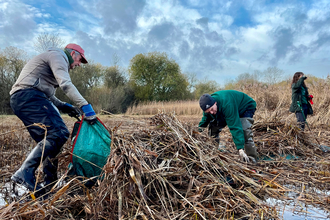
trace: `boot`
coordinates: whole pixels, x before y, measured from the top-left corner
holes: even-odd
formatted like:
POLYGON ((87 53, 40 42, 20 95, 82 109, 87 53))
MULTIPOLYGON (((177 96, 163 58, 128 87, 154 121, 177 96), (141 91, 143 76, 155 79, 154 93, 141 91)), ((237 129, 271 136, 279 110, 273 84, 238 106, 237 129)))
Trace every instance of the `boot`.
POLYGON ((40 163, 42 152, 43 143, 39 142, 36 146, 30 153, 19 169, 15 173, 11 178, 11 180, 15 182, 24 186, 31 191, 39 190, 41 187, 38 183, 36 186, 35 172, 40 163))
POLYGON ((305 126, 305 122, 298 122, 298 125, 302 132, 303 130, 304 132, 305 126))
POLYGON ((253 133, 251 129, 254 119, 252 118, 240 118, 242 125, 244 134, 245 142, 244 148, 247 155, 254 158, 257 161, 258 154, 257 151, 255 144, 253 140, 253 133))
POLYGON ((56 158, 50 159, 52 158, 48 157, 44 160, 43 165, 44 179, 45 187, 49 189, 50 190, 55 184, 58 179, 57 177, 58 159, 56 158))

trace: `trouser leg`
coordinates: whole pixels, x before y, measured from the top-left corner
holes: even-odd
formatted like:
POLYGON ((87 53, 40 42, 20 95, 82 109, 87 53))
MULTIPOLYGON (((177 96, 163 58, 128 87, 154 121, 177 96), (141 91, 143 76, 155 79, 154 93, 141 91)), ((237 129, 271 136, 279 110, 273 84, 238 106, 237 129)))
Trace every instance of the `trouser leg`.
MULTIPOLYGON (((57 178, 57 164, 54 160, 69 137, 69 132, 59 113, 57 108, 48 100, 44 93, 33 89, 29 89, 20 91, 12 95, 10 102, 12 108, 14 112, 22 121, 26 127, 34 123, 40 123, 46 126, 47 134, 45 138, 45 129, 37 126, 31 126, 27 128, 31 136, 38 144, 40 147, 41 143, 45 143, 45 146, 43 159, 44 163, 43 170, 45 174, 45 182, 51 182, 57 178)), ((38 160, 40 164, 39 149, 38 147, 31 152, 35 152, 31 155, 36 155, 34 158, 38 156, 38 160)), ((32 171, 28 174, 34 177, 34 172, 32 171)), ((27 178, 25 174, 23 178, 27 178)))
POLYGON ((300 129, 303 131, 305 127, 305 119, 302 112, 296 112, 297 123, 300 129))
POLYGON ((257 150, 255 144, 253 140, 253 133, 251 128, 253 124, 254 120, 253 118, 246 117, 244 118, 240 118, 242 125, 244 133, 245 142, 245 146, 244 146, 246 154, 249 156, 254 157, 257 161, 257 155, 258 157, 257 150))
POLYGON ((220 139, 219 134, 221 132, 222 128, 216 125, 216 123, 210 123, 209 126, 208 133, 210 137, 214 138, 214 139, 218 145, 220 143, 220 139))
POLYGON ((39 142, 35 147, 30 153, 21 166, 15 173, 11 178, 13 181, 23 185, 29 189, 31 191, 39 190, 41 188, 40 185, 36 185, 36 183, 35 172, 39 165, 40 165, 43 149, 43 142, 39 142))
POLYGON ((43 168, 44 176, 45 186, 49 186, 50 187, 54 184, 55 184, 58 179, 57 175, 58 163, 58 159, 56 158, 52 158, 48 157, 44 160, 43 164, 43 168))
POLYGON ((302 111, 300 112, 296 112, 297 123, 301 130, 304 131, 307 118, 308 112, 308 108, 309 108, 307 104, 302 104, 302 111))

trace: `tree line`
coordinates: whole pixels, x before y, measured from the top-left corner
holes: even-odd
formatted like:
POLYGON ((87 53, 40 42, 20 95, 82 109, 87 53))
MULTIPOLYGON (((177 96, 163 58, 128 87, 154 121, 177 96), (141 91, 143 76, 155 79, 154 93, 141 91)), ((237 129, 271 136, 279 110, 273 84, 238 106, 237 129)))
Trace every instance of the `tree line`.
MULTIPOLYGON (((94 109, 98 112, 105 110, 112 113, 123 113, 131 106, 140 102, 149 101, 195 100, 205 93, 212 93, 223 88, 214 80, 209 80, 206 78, 198 80, 196 74, 190 73, 182 73, 179 65, 165 53, 157 52, 152 52, 148 53, 135 55, 130 61, 129 67, 126 70, 118 65, 119 58, 115 56, 114 63, 112 66, 104 66, 89 60, 89 63, 70 71, 71 80, 83 96, 92 104, 94 109)), ((12 86, 18 77, 22 69, 29 59, 28 55, 25 51, 15 47, 8 47, 0 51, 0 114, 12 114, 9 102, 10 99, 9 92, 12 86)), ((248 73, 242 73, 236 79, 229 82, 223 87, 226 89, 235 89, 239 85, 248 83, 261 82, 268 84, 278 83, 280 77, 284 72, 276 67, 270 67, 264 71, 256 71, 252 74, 248 73)), ((57 89, 56 96, 63 101, 71 102, 60 89, 57 89)), ((51 46, 46 39, 49 45, 37 44, 38 52, 42 52, 46 47, 51 46)))

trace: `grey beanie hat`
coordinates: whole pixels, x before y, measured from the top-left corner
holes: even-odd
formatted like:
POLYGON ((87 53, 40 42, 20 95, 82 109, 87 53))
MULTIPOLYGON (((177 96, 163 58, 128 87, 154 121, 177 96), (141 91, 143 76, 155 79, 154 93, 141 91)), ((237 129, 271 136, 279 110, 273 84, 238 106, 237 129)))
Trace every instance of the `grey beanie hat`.
POLYGON ((215 100, 211 95, 207 94, 203 94, 200 98, 199 103, 202 110, 205 111, 211 107, 215 104, 215 100))

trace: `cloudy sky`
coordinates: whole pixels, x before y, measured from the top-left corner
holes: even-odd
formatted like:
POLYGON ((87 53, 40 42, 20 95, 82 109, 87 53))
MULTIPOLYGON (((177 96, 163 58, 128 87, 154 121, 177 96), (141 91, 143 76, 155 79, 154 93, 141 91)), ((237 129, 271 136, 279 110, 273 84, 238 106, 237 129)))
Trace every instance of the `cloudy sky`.
POLYGON ((35 54, 33 43, 40 33, 58 33, 66 43, 76 43, 84 47, 86 58, 110 67, 114 53, 120 58, 120 65, 127 69, 131 58, 140 53, 146 53, 155 51, 164 52, 179 64, 183 73, 195 73, 199 79, 208 78, 222 84, 242 73, 258 70, 263 71, 268 67, 275 66, 283 70, 286 75, 292 76, 297 70, 320 77, 326 77, 330 72, 330 0, 309 1, 305 0, 185 0, 42 0, 0 0, 0 49, 10 46, 17 47, 26 51, 31 55, 35 54))

